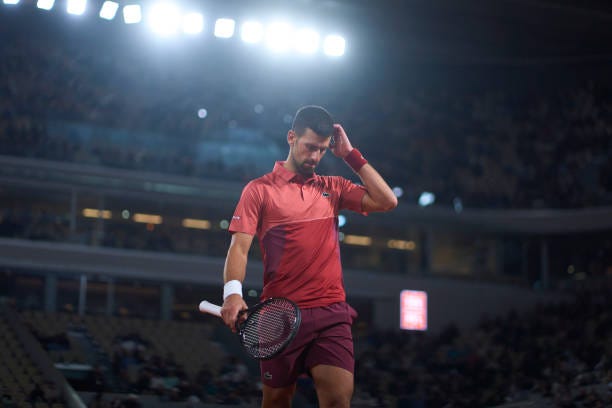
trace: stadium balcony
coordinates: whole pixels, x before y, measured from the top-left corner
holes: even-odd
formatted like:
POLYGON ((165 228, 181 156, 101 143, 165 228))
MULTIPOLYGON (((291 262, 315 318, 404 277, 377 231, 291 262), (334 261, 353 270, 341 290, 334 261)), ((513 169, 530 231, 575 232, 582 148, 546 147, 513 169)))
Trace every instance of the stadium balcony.
MULTIPOLYGON (((32 299, 26 296, 16 297, 22 308, 36 308, 52 312, 71 304, 73 312, 95 308, 97 313, 112 314, 123 307, 135 316, 170 319, 174 317, 198 315, 195 308, 203 294, 212 294, 212 299, 218 299, 217 289, 228 241, 227 224, 243 183, 189 178, 134 170, 121 170, 81 164, 2 156, 0 162, 3 204, 0 228, 0 262, 7 270, 3 276, 8 296, 15 297, 14 286, 33 293, 32 299), (119 286, 126 288, 139 281, 151 289, 142 293, 141 306, 131 305, 129 297, 119 300, 115 293, 119 286), (181 286, 197 285, 199 292, 173 294, 181 286), (175 298, 181 298, 181 306, 176 305, 175 298)), ((484 307, 496 310, 497 298, 509 299, 506 308, 528 306, 543 296, 555 296, 552 290, 606 277, 610 242, 607 232, 612 226, 612 210, 605 208, 570 210, 465 210, 461 212, 435 206, 423 208, 400 200, 400 206, 392 213, 366 217, 346 215, 346 225, 341 227, 343 259, 347 291, 354 300, 364 304, 364 317, 382 327, 394 327, 398 313, 394 305, 401 288, 424 289, 431 296, 445 299, 457 315, 434 309, 430 311, 430 327, 436 331, 455 318, 469 326, 484 307), (482 293, 486 293, 470 300, 472 294, 482 293), (482 295, 491 298, 483 303, 482 295)), ((246 284, 255 299, 261 288, 261 265, 258 259, 251 259, 246 284)), ((253 257, 258 258, 258 248, 253 245, 253 257)))

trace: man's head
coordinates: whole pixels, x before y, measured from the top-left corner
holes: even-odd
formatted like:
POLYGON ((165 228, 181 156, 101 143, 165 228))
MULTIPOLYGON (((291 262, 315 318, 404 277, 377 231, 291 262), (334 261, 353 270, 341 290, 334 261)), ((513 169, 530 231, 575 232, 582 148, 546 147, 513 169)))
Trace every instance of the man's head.
POLYGON ((310 105, 298 109, 293 122, 292 129, 288 132, 287 139, 290 149, 287 163, 290 167, 290 169, 307 177, 312 175, 319 162, 329 147, 332 135, 334 131, 333 120, 330 114, 323 107, 310 105))
POLYGON ((327 110, 322 107, 313 105, 310 105, 299 108, 297 111, 292 125, 292 129, 298 136, 302 136, 308 127, 317 135, 322 138, 326 138, 331 136, 333 132, 333 125, 334 123, 331 116, 327 110))

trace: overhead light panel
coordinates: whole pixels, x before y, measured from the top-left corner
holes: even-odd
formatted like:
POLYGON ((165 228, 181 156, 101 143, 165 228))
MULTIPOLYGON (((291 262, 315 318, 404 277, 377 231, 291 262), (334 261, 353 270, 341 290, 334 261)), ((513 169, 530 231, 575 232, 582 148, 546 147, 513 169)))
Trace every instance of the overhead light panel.
POLYGON ((342 56, 345 52, 346 42, 344 38, 338 35, 328 35, 324 40, 323 45, 323 49, 325 54, 329 56, 336 57, 342 56))
POLYGON ((171 3, 160 3, 152 6, 149 16, 149 24, 152 30, 159 35, 166 36, 172 35, 177 33, 179 29, 181 21, 181 16, 178 7, 171 3))
POLYGON ((258 43, 262 41, 264 34, 264 28, 262 24, 256 21, 248 21, 242 24, 241 31, 241 38, 244 42, 249 43, 258 43))
POLYGON ((361 246, 371 246, 372 244, 372 238, 368 236, 352 235, 345 235, 343 241, 345 244, 361 246))
POLYGON ((133 216, 133 221, 138 223, 157 224, 161 224, 163 220, 161 216, 157 215, 140 213, 135 213, 133 216))
POLYGON ((37 3, 37 7, 40 9, 46 10, 50 10, 53 8, 55 1, 56 0, 38 0, 37 3))
POLYGON ((85 12, 87 3, 86 0, 68 0, 67 5, 67 12, 70 14, 77 15, 81 15, 85 12))
POLYGON ((102 6, 99 14, 100 18, 107 20, 112 20, 115 18, 119 5, 119 4, 113 1, 105 1, 102 6))
POLYGON ((186 228, 199 229, 207 230, 211 228, 211 224, 209 220, 197 219, 186 218, 182 220, 182 226, 186 228))
POLYGON ((125 25, 126 24, 136 24, 141 22, 142 18, 142 11, 140 5, 133 4, 124 6, 122 12, 125 25))
POLYGON ((409 251, 413 251, 414 250, 416 246, 414 241, 411 241, 401 240, 392 239, 387 241, 387 247, 393 249, 409 251))
POLYGON ((82 211, 82 215, 87 218, 96 218, 111 219, 112 217, 112 212, 109 210, 103 210, 88 208, 84 208, 82 211))
POLYGON ((295 36, 295 47, 298 52, 305 54, 311 54, 315 53, 318 49, 320 40, 319 35, 316 31, 309 29, 304 29, 297 32, 295 36))
POLYGON ((267 28, 266 33, 266 44, 269 49, 275 52, 283 52, 289 50, 292 44, 292 29, 289 23, 282 22, 271 23, 267 28))
POLYGON ((230 38, 234 35, 235 27, 235 20, 226 18, 221 18, 216 20, 214 30, 214 35, 219 38, 230 38))
POLYGON ((184 15, 183 20, 183 32, 187 34, 193 34, 193 35, 201 33, 203 30, 204 24, 204 20, 202 14, 195 12, 191 12, 193 13, 188 13, 184 15))

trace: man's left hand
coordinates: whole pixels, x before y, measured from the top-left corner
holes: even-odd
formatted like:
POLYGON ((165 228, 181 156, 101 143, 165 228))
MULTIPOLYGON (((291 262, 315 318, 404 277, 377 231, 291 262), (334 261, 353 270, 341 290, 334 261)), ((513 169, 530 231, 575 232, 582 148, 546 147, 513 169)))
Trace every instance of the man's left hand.
POLYGON ((330 146, 330 149, 335 156, 343 159, 350 153, 353 148, 343 127, 339 124, 334 124, 334 131, 333 136, 334 142, 333 146, 330 146))

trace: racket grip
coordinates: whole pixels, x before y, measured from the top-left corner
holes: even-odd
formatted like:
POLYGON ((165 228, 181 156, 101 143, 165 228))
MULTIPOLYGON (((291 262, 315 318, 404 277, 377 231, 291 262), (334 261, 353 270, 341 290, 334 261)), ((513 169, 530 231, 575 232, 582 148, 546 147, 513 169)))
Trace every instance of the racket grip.
POLYGON ((199 305, 199 309, 201 312, 208 313, 214 315, 218 317, 221 317, 221 307, 217 305, 211 303, 205 300, 202 300, 199 305))

